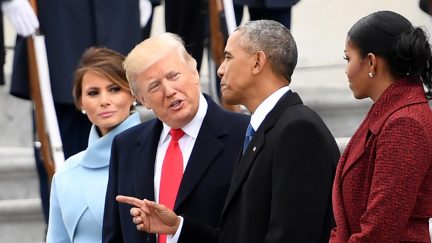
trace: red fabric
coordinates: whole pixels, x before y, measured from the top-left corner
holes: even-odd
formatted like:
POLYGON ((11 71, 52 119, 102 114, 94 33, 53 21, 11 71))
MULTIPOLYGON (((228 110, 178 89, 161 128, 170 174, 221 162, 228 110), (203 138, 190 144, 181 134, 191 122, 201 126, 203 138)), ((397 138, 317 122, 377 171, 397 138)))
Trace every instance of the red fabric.
MULTIPOLYGON (((181 150, 177 141, 184 135, 184 131, 180 129, 171 129, 170 133, 172 137, 167 149, 163 162, 161 176, 160 187, 159 202, 169 208, 173 209, 182 177, 183 175, 183 159, 181 150)), ((166 235, 159 235, 158 243, 166 243, 166 235)))
POLYGON ((431 242, 428 230, 428 218, 432 217, 432 114, 421 85, 401 81, 390 86, 373 106, 359 128, 353 136, 339 162, 333 188, 333 207, 336 225, 331 234, 330 243, 358 242, 385 243, 408 242, 431 242))

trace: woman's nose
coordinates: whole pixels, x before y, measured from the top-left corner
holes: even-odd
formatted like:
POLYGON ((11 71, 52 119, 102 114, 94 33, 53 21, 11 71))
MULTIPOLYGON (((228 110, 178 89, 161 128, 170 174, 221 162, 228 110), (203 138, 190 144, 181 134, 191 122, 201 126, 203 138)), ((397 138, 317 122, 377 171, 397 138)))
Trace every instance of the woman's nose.
POLYGON ((100 96, 100 102, 101 106, 106 106, 110 104, 110 98, 108 93, 104 92, 102 92, 100 96))

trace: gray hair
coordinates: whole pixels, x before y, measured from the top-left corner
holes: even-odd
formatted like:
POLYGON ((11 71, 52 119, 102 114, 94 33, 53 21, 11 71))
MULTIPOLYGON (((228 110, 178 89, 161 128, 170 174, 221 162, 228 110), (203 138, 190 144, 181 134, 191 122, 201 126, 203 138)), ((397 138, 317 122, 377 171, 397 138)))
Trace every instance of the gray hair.
POLYGON ((166 32, 149 38, 138 44, 127 56, 123 64, 124 70, 125 68, 127 78, 131 88, 132 94, 136 95, 138 92, 135 80, 136 76, 137 75, 145 70, 159 60, 172 52, 177 52, 189 66, 191 70, 196 69, 196 60, 188 53, 180 36, 175 34, 166 32))
POLYGON ((290 31, 285 26, 278 22, 271 20, 258 20, 246 22, 234 30, 241 33, 240 45, 247 51, 251 53, 259 51, 263 51, 266 55, 271 65, 272 70, 275 74, 280 75, 287 79, 289 81, 291 81, 291 76, 297 63, 297 56, 298 56, 296 43, 290 31))

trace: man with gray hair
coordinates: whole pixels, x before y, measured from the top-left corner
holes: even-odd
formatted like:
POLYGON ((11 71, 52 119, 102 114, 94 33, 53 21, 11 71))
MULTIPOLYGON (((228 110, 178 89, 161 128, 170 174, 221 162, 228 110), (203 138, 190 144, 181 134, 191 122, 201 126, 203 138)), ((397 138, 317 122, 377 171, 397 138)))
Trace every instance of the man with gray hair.
POLYGON ((280 23, 269 20, 249 21, 241 26, 229 37, 225 50, 225 58, 218 70, 221 81, 222 98, 229 104, 242 104, 251 112, 252 116, 245 138, 243 154, 236 165, 218 229, 212 228, 189 215, 178 216, 162 205, 152 201, 120 196, 116 200, 134 205, 131 214, 138 230, 179 235, 179 242, 211 242, 241 243, 258 242, 303 243, 328 242, 330 231, 334 224, 331 200, 331 193, 335 169, 339 156, 339 150, 334 138, 320 117, 313 111, 303 104, 298 94, 290 90, 291 77, 297 62, 297 51, 296 44, 289 30, 280 23))

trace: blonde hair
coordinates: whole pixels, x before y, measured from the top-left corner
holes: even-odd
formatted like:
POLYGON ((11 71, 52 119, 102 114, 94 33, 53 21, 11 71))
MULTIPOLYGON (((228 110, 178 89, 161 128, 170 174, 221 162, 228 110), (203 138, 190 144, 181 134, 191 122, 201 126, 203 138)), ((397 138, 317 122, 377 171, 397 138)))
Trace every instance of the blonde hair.
POLYGON ((177 51, 180 57, 188 64, 191 69, 196 69, 196 61, 186 50, 183 42, 180 36, 167 32, 149 38, 137 45, 135 47, 126 57, 125 61, 123 62, 123 66, 126 72, 126 76, 133 94, 136 95, 138 91, 135 82, 135 76, 144 71, 149 67, 162 58, 171 53, 177 51))

